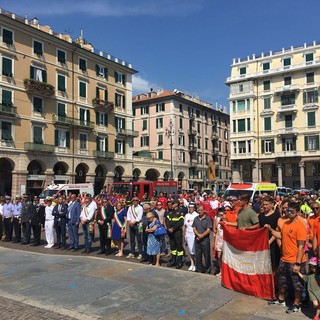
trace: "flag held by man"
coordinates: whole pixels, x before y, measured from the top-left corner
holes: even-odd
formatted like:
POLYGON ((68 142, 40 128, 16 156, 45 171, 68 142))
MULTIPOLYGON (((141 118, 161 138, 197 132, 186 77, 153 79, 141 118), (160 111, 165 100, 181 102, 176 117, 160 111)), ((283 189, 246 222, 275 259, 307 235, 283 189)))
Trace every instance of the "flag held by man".
POLYGON ((224 239, 222 262, 222 285, 235 291, 265 299, 274 299, 274 280, 272 270, 269 246, 268 241, 268 230, 264 228, 250 231, 244 230, 234 230, 225 226, 223 235, 224 239))

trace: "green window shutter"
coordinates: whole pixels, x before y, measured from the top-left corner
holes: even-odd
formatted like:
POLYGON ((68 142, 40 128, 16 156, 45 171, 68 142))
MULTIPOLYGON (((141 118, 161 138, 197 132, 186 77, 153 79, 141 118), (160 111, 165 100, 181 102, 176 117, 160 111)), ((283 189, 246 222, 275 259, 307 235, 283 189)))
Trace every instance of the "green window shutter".
POLYGON ((291 64, 291 58, 285 58, 283 61, 283 65, 286 66, 290 66, 291 64))
POLYGON ((11 77, 13 76, 12 71, 12 60, 4 57, 2 59, 2 75, 6 76, 11 77))
POLYGON ((250 120, 251 119, 247 118, 247 131, 251 131, 251 127, 250 120))
POLYGON ((58 90, 64 92, 66 91, 65 81, 65 77, 61 75, 58 75, 58 90))
POLYGON ((265 118, 264 119, 264 130, 266 131, 270 131, 271 129, 271 117, 267 117, 265 118))
POLYGON ((126 83, 126 76, 124 75, 122 75, 122 83, 125 87, 126 83))
POLYGON ((308 124, 309 128, 311 126, 315 126, 316 122, 315 124, 315 112, 308 112, 307 114, 308 120, 308 124))
POLYGON ((46 70, 42 70, 42 79, 44 83, 47 83, 47 74, 46 70))
POLYGON ((265 140, 261 140, 261 153, 263 154, 265 152, 264 147, 265 140))
POLYGON ((84 59, 80 58, 79 59, 79 69, 83 71, 86 71, 87 67, 86 69, 86 61, 84 59))
POLYGON ((58 146, 58 142, 59 132, 58 130, 55 130, 55 146, 58 146))
POLYGON ((99 112, 96 112, 96 124, 99 124, 99 112))
POLYGON ((98 64, 96 64, 96 75, 99 76, 99 72, 100 68, 98 64))
POLYGON ((303 93, 303 104, 306 104, 307 102, 307 93, 305 90, 303 93))
POLYGON ((115 77, 115 81, 117 84, 118 80, 118 72, 115 72, 114 77, 115 77))
POLYGON ((34 53, 38 54, 36 55, 41 55, 43 54, 42 43, 38 42, 39 41, 34 41, 34 53))
POLYGON ((122 108, 125 109, 126 104, 125 95, 123 95, 122 98, 122 108))
POLYGON ((272 139, 271 142, 271 152, 274 153, 275 148, 274 139, 272 139))
POLYGON ((105 151, 108 151, 109 150, 108 143, 108 137, 106 137, 105 140, 105 151))
POLYGON ((66 148, 70 148, 70 132, 68 131, 66 131, 66 148))
POLYGON ((285 151, 285 138, 282 138, 282 151, 285 151))
POLYGON ((61 103, 58 103, 58 116, 66 116, 65 109, 65 105, 61 103))
POLYGON ((143 144, 143 137, 140 137, 140 145, 142 148, 143 144))
POLYGON ((90 120, 90 110, 86 110, 87 118, 87 122, 91 121, 90 120))
POLYGON ((108 114, 105 114, 104 119, 104 125, 107 126, 108 126, 108 114))
POLYGON ((87 83, 81 82, 79 84, 79 93, 80 97, 86 98, 86 84, 87 83))
POLYGON ((32 66, 30 66, 30 79, 35 79, 34 74, 34 67, 32 66))
POLYGON ((318 90, 315 90, 314 94, 315 102, 318 102, 318 90))
POLYGON ((306 136, 304 137, 305 151, 308 151, 308 137, 306 136))
POLYGON ((313 61, 313 53, 309 53, 305 55, 305 58, 306 62, 313 61))
POLYGON ((98 135, 96 138, 96 150, 99 151, 100 151, 100 138, 98 135))
POLYGON ((85 115, 85 110, 84 109, 80 109, 80 114, 79 115, 80 121, 84 121, 85 115))
POLYGON ((239 119, 238 122, 238 132, 245 132, 245 119, 239 119))
POLYGON ((119 140, 115 139, 115 153, 118 153, 118 141, 119 140))
POLYGON ((296 150, 296 140, 297 140, 294 136, 293 141, 293 150, 296 150))
POLYGON ((105 89, 104 92, 104 99, 106 103, 108 100, 108 90, 105 89))
POLYGON ((3 41, 4 43, 12 45, 13 43, 13 33, 10 31, 6 29, 3 29, 3 35, 2 33, 3 39, 3 41))
POLYGON ((42 113, 43 109, 42 108, 42 99, 37 97, 33 97, 33 101, 34 111, 37 112, 42 113))
POLYGON ((126 152, 126 148, 125 141, 123 141, 123 154, 127 153, 126 152))
POLYGON ((319 150, 319 135, 316 135, 316 150, 319 150))
POLYGON ((107 79, 108 79, 108 69, 106 68, 104 68, 104 78, 107 79))
POLYGON ((12 106, 12 93, 11 91, 3 90, 2 91, 2 104, 5 106, 12 106))
POLYGON ((96 87, 96 98, 99 98, 99 89, 100 88, 96 87))

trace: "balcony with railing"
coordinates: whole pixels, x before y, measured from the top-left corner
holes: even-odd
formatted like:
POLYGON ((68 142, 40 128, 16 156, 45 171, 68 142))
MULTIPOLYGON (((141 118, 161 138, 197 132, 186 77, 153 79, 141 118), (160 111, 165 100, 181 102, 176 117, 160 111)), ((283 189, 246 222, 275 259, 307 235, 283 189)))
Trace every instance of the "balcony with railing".
POLYGON ((16 117, 17 115, 17 108, 11 105, 8 105, 0 104, 0 114, 3 115, 12 117, 16 117))
POLYGON ((219 137, 217 133, 215 132, 213 132, 211 136, 211 140, 213 140, 214 141, 219 139, 219 137))
POLYGON ((278 107, 277 112, 280 113, 296 113, 298 112, 298 108, 296 104, 289 104, 287 105, 282 105, 278 107))
POLYGON ((284 127, 286 128, 282 128, 278 129, 278 136, 289 135, 294 135, 294 136, 298 135, 299 130, 298 129, 297 127, 284 127))
POLYGON ((94 122, 89 121, 85 120, 76 119, 74 118, 61 115, 53 115, 53 124, 68 125, 68 126, 72 125, 88 129, 93 129, 94 127, 94 122))
POLYGON ((193 145, 189 145, 188 149, 190 153, 191 152, 196 152, 197 151, 197 147, 193 145))
POLYGON ((31 79, 25 79, 24 81, 24 85, 27 92, 33 94, 39 95, 47 97, 54 95, 55 91, 55 87, 50 84, 44 82, 38 81, 31 79))
POLYGON ((193 129, 189 130, 188 131, 188 135, 191 136, 196 136, 197 134, 197 130, 191 130, 193 129))
POLYGON ((102 99, 98 98, 94 98, 92 101, 93 106, 96 110, 97 111, 110 112, 114 111, 114 103, 109 101, 106 101, 102 99))
POLYGON ((139 132, 137 131, 131 130, 129 129, 117 128, 117 134, 120 135, 126 136, 137 137, 139 136, 139 132))
POLYGON ((293 157, 300 156, 301 154, 301 152, 296 150, 291 150, 289 151, 284 151, 276 153, 276 157, 293 157))
POLYGON ((44 144, 39 143, 25 142, 24 145, 24 150, 29 152, 30 151, 35 152, 52 153, 54 152, 55 148, 55 146, 54 145, 44 144))
POLYGON ((113 159, 114 157, 114 152, 105 151, 95 150, 93 152, 93 156, 99 158, 113 159))
POLYGON ((286 85, 278 87, 274 89, 274 94, 279 94, 289 92, 298 91, 300 90, 300 86, 297 84, 292 84, 290 85, 286 85))

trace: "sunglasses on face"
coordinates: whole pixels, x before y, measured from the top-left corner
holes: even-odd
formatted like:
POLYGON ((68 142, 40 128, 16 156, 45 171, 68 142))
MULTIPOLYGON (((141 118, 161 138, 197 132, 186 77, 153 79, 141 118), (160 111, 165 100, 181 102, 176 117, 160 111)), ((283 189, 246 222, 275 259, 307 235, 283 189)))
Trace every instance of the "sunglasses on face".
POLYGON ((313 208, 311 209, 313 210, 319 210, 319 207, 315 207, 313 208))
POLYGON ((291 209, 288 209, 285 211, 289 214, 294 214, 295 212, 295 211, 291 209))

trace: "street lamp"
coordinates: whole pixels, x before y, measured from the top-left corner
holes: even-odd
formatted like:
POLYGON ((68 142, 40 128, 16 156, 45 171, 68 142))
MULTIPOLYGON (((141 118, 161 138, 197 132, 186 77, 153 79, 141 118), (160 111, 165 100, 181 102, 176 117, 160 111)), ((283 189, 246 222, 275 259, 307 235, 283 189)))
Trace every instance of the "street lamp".
POLYGON ((165 133, 167 138, 170 138, 170 160, 171 164, 170 175, 169 179, 172 180, 173 180, 173 136, 175 135, 174 126, 172 119, 170 119, 170 121, 169 128, 166 129, 166 133, 165 133))

